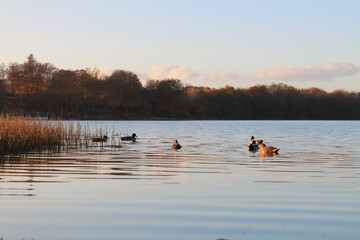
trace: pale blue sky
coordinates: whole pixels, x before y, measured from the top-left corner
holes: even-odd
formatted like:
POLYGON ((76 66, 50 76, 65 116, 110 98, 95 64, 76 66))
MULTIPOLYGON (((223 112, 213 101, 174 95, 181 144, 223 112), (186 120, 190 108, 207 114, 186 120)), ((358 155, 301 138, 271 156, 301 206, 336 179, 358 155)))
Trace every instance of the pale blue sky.
POLYGON ((340 89, 360 92, 360 1, 332 1, 328 0, 296 1, 274 0, 250 1, 168 0, 89 1, 83 0, 63 0, 59 1, 45 0, 0 0, 1 5, 0 16, 1 31, 0 44, 0 63, 21 62, 31 53, 41 62, 49 62, 60 68, 68 69, 91 68, 95 67, 108 74, 115 69, 131 70, 142 79, 153 78, 179 78, 189 84, 222 87, 227 84, 237 87, 246 87, 264 83, 281 82, 297 87, 319 87, 329 91, 340 89))

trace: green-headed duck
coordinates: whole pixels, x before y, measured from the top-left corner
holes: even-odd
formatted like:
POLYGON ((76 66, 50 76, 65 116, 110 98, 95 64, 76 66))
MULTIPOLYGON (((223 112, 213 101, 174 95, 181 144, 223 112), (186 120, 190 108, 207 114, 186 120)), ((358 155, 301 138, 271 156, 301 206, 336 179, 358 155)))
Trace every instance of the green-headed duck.
POLYGON ((122 142, 123 141, 130 141, 135 142, 136 140, 137 135, 134 133, 131 135, 133 136, 129 136, 121 137, 122 142))

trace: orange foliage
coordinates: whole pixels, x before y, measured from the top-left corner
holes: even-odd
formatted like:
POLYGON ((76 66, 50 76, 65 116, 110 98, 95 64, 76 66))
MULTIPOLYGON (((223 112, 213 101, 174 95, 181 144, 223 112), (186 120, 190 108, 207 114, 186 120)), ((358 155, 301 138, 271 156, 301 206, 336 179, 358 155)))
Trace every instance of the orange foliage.
POLYGON ((143 88, 137 75, 130 71, 116 70, 109 76, 100 76, 98 69, 72 70, 59 69, 48 63, 43 64, 36 61, 31 54, 23 64, 13 63, 5 71, 3 66, 0 67, 0 80, 6 83, 6 88, 0 85, 0 106, 10 111, 17 111, 30 113, 34 111, 48 112, 50 114, 71 117, 85 116, 89 114, 108 115, 115 118, 120 117, 145 117, 220 119, 360 119, 360 94, 337 90, 330 93, 318 88, 297 89, 282 83, 267 85, 257 85, 252 87, 241 89, 227 85, 222 88, 217 88, 186 86, 179 79, 149 80, 143 88), (1 102, 1 94, 9 96, 5 101, 1 102))

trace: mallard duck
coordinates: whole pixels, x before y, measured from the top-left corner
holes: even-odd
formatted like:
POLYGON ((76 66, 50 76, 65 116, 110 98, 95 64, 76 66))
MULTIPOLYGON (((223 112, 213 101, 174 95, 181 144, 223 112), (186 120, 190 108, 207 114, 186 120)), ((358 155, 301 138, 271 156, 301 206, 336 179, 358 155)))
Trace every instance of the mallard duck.
POLYGON ((129 136, 121 137, 122 142, 123 141, 130 141, 135 142, 136 140, 137 135, 134 133, 131 135, 133 136, 129 136))
POLYGON ((92 142, 107 142, 108 138, 105 134, 103 137, 92 138, 92 142))
POLYGON ((276 148, 272 146, 266 146, 266 145, 262 143, 263 144, 259 144, 259 148, 261 149, 260 152, 260 156, 272 156, 278 154, 279 148, 276 148))
POLYGON ((250 151, 255 151, 259 150, 259 148, 258 143, 257 145, 255 140, 252 140, 247 146, 247 150, 250 151))
POLYGON ((250 142, 247 146, 247 150, 250 151, 255 151, 259 150, 259 146, 258 145, 264 142, 262 141, 264 140, 259 139, 255 139, 254 136, 252 136, 250 142))
POLYGON ((177 150, 182 148, 182 146, 178 143, 177 139, 175 139, 173 144, 172 147, 173 149, 177 150))

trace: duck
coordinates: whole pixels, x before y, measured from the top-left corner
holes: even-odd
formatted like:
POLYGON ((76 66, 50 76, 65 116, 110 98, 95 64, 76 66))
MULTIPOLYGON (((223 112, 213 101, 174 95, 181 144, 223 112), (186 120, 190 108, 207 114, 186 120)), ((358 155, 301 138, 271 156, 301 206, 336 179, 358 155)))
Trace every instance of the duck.
POLYGON ((137 135, 134 133, 131 135, 133 136, 129 136, 121 137, 122 142, 123 141, 130 141, 135 142, 136 140, 137 135))
POLYGON ((259 146, 258 145, 264 142, 262 141, 264 140, 259 139, 255 139, 254 136, 252 136, 250 142, 247 146, 247 150, 250 151, 255 151, 259 150, 259 146))
POLYGON ((252 140, 247 146, 247 150, 250 151, 255 151, 259 150, 259 148, 258 143, 257 145, 255 140, 252 140))
POLYGON ((107 142, 108 138, 105 134, 103 137, 100 137, 92 138, 92 142, 107 142))
POLYGON ((260 150, 261 148, 260 152, 260 156, 272 156, 277 155, 279 150, 281 149, 277 148, 276 148, 272 146, 266 146, 266 145, 262 143, 260 144, 259 145, 260 150))
POLYGON ((183 148, 182 147, 180 144, 180 142, 179 144, 177 139, 175 139, 173 144, 172 147, 175 151, 176 150, 183 148))

